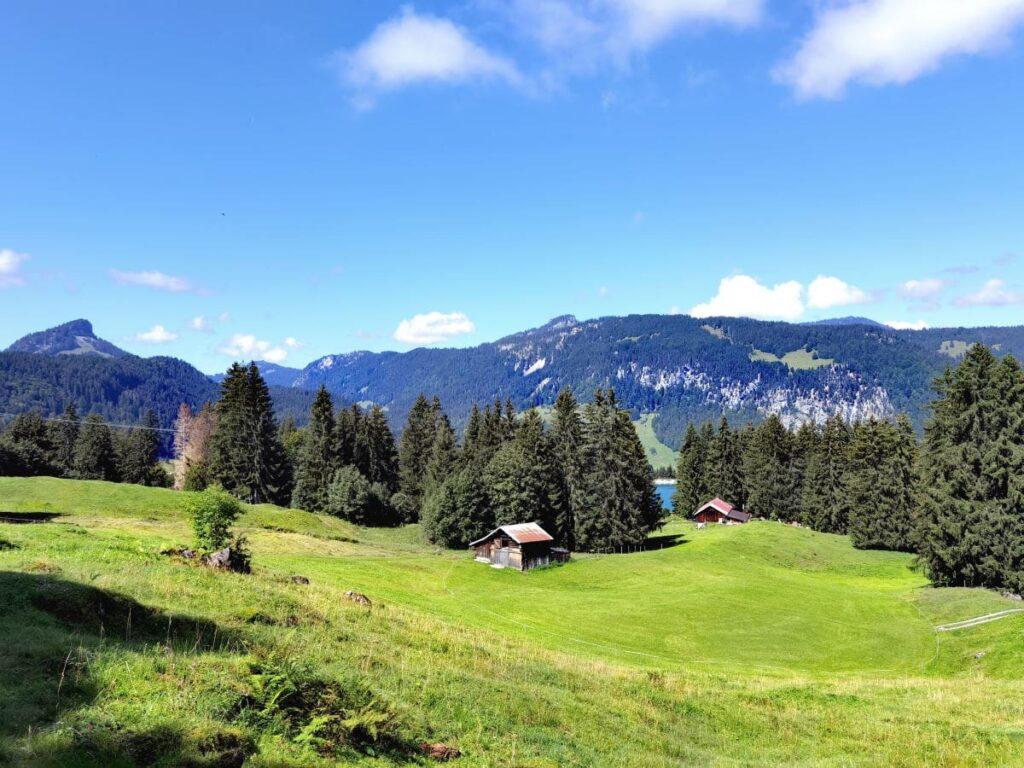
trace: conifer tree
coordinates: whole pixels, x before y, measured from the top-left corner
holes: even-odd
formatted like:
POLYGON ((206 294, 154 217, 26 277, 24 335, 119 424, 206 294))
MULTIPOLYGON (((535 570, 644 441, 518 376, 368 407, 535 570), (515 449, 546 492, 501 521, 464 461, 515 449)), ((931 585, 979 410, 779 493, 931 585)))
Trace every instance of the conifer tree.
POLYGON ((971 346, 960 365, 936 381, 937 400, 932 405, 933 417, 926 427, 916 529, 919 551, 932 580, 942 585, 1022 588, 1024 584, 1024 513, 1020 490, 1022 436, 1021 429, 1021 395, 1024 385, 1019 365, 1010 357, 1000 363, 984 345, 971 346))
POLYGON ((268 388, 254 362, 247 367, 234 363, 221 384, 221 400, 217 403, 218 426, 211 440, 211 475, 227 490, 240 499, 253 503, 287 503, 291 494, 291 474, 279 433, 268 388))
POLYGON ((561 517, 553 523, 559 539, 567 548, 576 548, 575 535, 576 520, 583 505, 583 429, 577 401, 570 387, 561 389, 555 403, 551 436, 553 456, 560 475, 562 503, 560 509, 561 517))
POLYGON ((673 513, 686 518, 693 516, 698 508, 709 500, 708 468, 707 463, 709 448, 701 434, 691 422, 687 428, 680 450, 676 473, 676 489, 672 497, 673 513))
POLYGON ((34 411, 16 417, 4 433, 4 441, 12 455, 12 462, 16 467, 16 474, 30 476, 58 474, 53 462, 55 451, 51 441, 51 434, 40 413, 34 411))
POLYGON ((454 430, 446 414, 442 413, 437 417, 436 428, 430 458, 427 465, 424 488, 426 494, 436 489, 454 472, 458 469, 459 459, 454 430))
POLYGON ((61 475, 67 477, 71 476, 74 466, 74 453, 80 427, 80 419, 73 403, 69 403, 66 407, 60 420, 52 422, 49 426, 50 440, 53 450, 53 464, 61 475))
POLYGON ((317 512, 326 511, 329 489, 337 468, 335 422, 333 401, 327 389, 322 385, 311 408, 309 421, 296 466, 296 480, 291 502, 292 507, 317 512))
POLYGON ((851 431, 845 421, 838 415, 827 420, 820 436, 813 446, 803 487, 799 518, 804 524, 816 530, 829 533, 843 534, 847 532, 850 501, 847 480, 851 431))
POLYGON ((165 473, 157 465, 160 446, 159 423, 154 412, 150 409, 145 414, 139 425, 128 433, 123 441, 119 464, 119 473, 122 482, 134 484, 159 486, 167 484, 164 478, 165 473))
MULTIPOLYGON (((358 467, 370 482, 381 486, 386 489, 389 496, 398 490, 399 480, 398 454, 394 439, 384 411, 380 406, 374 405, 361 421, 359 433, 358 467)), ((443 418, 447 424, 447 416, 443 418)))
POLYGON ((563 541, 562 532, 558 527, 563 521, 561 479, 557 470, 554 450, 545 432, 542 420, 534 409, 526 413, 516 431, 515 438, 501 447, 488 465, 483 477, 491 500, 495 518, 499 524, 538 522, 559 540, 563 541))
POLYGON ((82 422, 75 448, 74 461, 74 473, 77 478, 85 479, 118 481, 114 444, 110 430, 100 415, 91 414, 82 422))
POLYGON ((474 466, 466 466, 451 474, 427 499, 423 508, 422 520, 423 532, 428 541, 446 548, 461 548, 492 530, 496 524, 486 490, 474 466))
MULTIPOLYGON (((718 430, 708 449, 706 471, 709 482, 707 496, 718 497, 742 509, 745 505, 746 500, 744 491, 742 469, 742 451, 739 435, 732 430, 726 417, 722 416, 720 420, 718 430)), ((692 509, 686 513, 692 514, 692 509)))
POLYGON ((418 519, 423 503, 427 467, 433 452, 433 448, 436 435, 435 411, 422 393, 410 411, 402 436, 399 449, 400 483, 401 492, 408 502, 411 516, 406 522, 414 522, 418 519))
POLYGON ((792 436, 786 429, 777 415, 772 414, 753 430, 744 455, 744 473, 747 491, 746 511, 756 516, 774 519, 790 519, 796 512, 795 496, 790 469, 792 436))
POLYGON ((849 531, 854 547, 908 551, 912 546, 912 530, 915 505, 915 465, 917 446, 912 426, 906 416, 901 416, 896 425, 873 419, 855 426, 849 452, 848 484, 849 494, 849 531))

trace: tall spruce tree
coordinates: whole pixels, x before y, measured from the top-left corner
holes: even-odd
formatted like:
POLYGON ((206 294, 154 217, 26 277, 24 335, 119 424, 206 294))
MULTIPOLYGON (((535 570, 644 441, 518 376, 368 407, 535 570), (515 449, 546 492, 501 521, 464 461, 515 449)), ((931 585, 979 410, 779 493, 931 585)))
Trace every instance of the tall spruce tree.
POLYGON ((166 474, 157 465, 160 448, 159 423, 154 411, 150 409, 145 414, 137 427, 132 429, 124 438, 120 454, 119 471, 122 482, 134 484, 159 486, 166 485, 166 474))
POLYGON ((221 385, 221 398, 217 405, 218 426, 211 440, 211 469, 213 477, 227 490, 237 497, 250 503, 288 503, 291 493, 291 473, 280 437, 269 390, 254 362, 247 367, 236 363, 232 365, 221 385))
POLYGON ((732 430, 726 417, 722 415, 718 429, 708 449, 706 471, 709 483, 707 495, 720 498, 742 509, 746 503, 742 469, 742 449, 739 435, 732 430))
POLYGON ((67 477, 71 476, 74 466, 74 453, 80 427, 80 419, 73 403, 69 403, 66 407, 60 420, 51 422, 49 426, 50 442, 53 448, 53 462, 55 467, 61 475, 67 477))
POLYGON ((560 476, 562 503, 560 510, 561 517, 553 524, 561 543, 568 548, 576 548, 575 534, 576 520, 582 508, 583 478, 582 454, 583 448, 583 429, 577 401, 571 389, 567 387, 561 390, 555 402, 551 436, 553 455, 560 476))
POLYGON ((493 529, 495 522, 490 499, 475 467, 465 466, 447 477, 438 489, 430 494, 423 507, 422 524, 424 534, 428 541, 447 548, 461 548, 493 529))
POLYGON ((847 530, 849 511, 849 490, 847 484, 847 475, 851 437, 851 430, 841 416, 836 415, 827 420, 818 439, 813 444, 803 485, 801 506, 799 516, 804 524, 816 530, 828 533, 845 534, 847 530))
POLYGON ((926 425, 916 531, 920 555, 933 581, 941 585, 1024 588, 1024 522, 1020 483, 1024 437, 1021 431, 1024 383, 1018 363, 1009 357, 999 362, 986 347, 977 344, 969 349, 960 365, 936 381, 937 400, 932 404, 932 420, 926 425))
POLYGON ((389 496, 398 490, 399 480, 398 451, 384 410, 375 404, 362 419, 360 424, 356 465, 369 481, 384 488, 389 496))
POLYGON ((701 505, 708 501, 709 488, 707 463, 709 448, 702 433, 691 422, 687 428, 680 450, 676 473, 676 489, 672 497, 673 513, 682 517, 691 517, 701 505))
POLYGON ((436 435, 435 412, 425 395, 420 394, 409 413, 399 446, 400 489, 409 506, 406 513, 410 516, 407 522, 415 522, 418 518, 423 504, 427 467, 432 456, 436 435))
POLYGON ((912 426, 906 416, 901 416, 896 425, 874 419, 855 425, 848 455, 849 534, 854 547, 895 550, 908 550, 912 548, 913 517, 916 504, 915 468, 917 445, 912 426))
POLYGON ((53 460, 55 452, 51 439, 51 433, 39 412, 34 411, 16 417, 7 429, 3 437, 8 449, 12 455, 12 463, 16 467, 15 474, 31 476, 59 474, 53 460))
POLYGON ((114 442, 109 428, 100 415, 91 414, 82 422, 75 448, 74 461, 74 473, 77 478, 86 479, 114 481, 118 480, 114 442))
POLYGON ((310 412, 310 419, 299 453, 296 469, 296 479, 291 504, 297 508, 321 513, 327 509, 330 486, 338 467, 333 399, 325 387, 321 386, 310 412))
POLYGON ((744 455, 744 473, 747 491, 747 503, 746 510, 756 516, 774 519, 792 519, 797 509, 790 465, 792 453, 792 436, 776 414, 772 414, 753 430, 744 455))

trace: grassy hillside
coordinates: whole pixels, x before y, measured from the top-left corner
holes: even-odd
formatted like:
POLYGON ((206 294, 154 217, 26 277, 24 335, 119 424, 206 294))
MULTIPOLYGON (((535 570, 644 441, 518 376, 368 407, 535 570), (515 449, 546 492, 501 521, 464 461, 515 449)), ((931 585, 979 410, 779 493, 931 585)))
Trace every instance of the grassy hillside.
POLYGON ((638 420, 633 422, 639 438, 651 465, 655 468, 670 467, 674 469, 678 461, 678 453, 660 441, 654 430, 654 424, 657 414, 645 414, 638 420))
POLYGON ((160 552, 189 542, 179 494, 168 491, 58 480, 0 478, 0 517, 37 520, 30 524, 0 523, 0 762, 41 766, 196 765, 425 765, 417 743, 440 741, 460 747, 462 766, 898 765, 1019 765, 1024 742, 1024 614, 959 632, 935 633, 932 626, 1019 606, 986 591, 928 589, 907 555, 853 551, 846 539, 770 523, 703 530, 673 522, 644 554, 576 558, 566 566, 524 574, 481 567, 465 553, 437 551, 420 543, 417 529, 366 530, 294 510, 252 507, 241 520, 255 552, 255 572, 247 576, 211 572, 160 552), (343 598, 349 588, 365 592, 375 603, 369 610, 343 598))

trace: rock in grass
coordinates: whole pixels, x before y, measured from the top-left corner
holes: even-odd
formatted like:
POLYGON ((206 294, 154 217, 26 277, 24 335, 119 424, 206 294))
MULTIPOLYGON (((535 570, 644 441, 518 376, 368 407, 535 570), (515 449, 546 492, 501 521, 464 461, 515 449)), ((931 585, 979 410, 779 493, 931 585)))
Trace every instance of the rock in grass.
POLYGON ((290 582, 301 585, 307 585, 311 582, 308 578, 300 575, 294 575, 290 577, 290 582))
POLYGON ((985 657, 987 653, 983 652, 979 652, 974 655, 975 660, 976 659, 981 659, 985 657))
POLYGON ((446 762, 460 757, 461 753, 458 749, 441 743, 431 744, 424 741, 421 745, 421 750, 430 758, 440 762, 446 762))
POLYGON ((350 600, 357 603, 368 607, 372 606, 372 602, 366 595, 350 590, 345 593, 345 597, 350 600))
POLYGON ((1018 601, 1024 600, 1024 596, 1014 593, 1008 591, 1001 593, 1001 597, 1008 599, 1018 601))

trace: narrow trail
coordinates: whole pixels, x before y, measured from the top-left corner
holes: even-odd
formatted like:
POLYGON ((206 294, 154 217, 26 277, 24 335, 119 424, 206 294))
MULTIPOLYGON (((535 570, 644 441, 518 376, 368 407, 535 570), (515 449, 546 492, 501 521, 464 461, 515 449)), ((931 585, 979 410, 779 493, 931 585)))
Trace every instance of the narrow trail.
POLYGON ((934 626, 935 632, 942 632, 951 631, 973 627, 1000 620, 1008 617, 1014 614, 1024 613, 1024 608, 1006 610, 947 624, 934 626))

